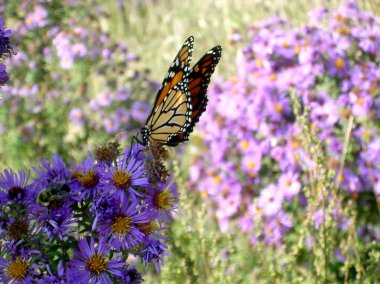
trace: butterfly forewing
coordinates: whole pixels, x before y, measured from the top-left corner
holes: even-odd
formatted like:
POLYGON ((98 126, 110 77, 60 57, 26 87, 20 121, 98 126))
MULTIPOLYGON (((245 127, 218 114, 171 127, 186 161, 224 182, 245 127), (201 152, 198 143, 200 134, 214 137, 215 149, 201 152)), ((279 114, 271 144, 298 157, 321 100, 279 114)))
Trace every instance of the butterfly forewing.
POLYGON ((177 55, 174 59, 168 70, 166 74, 159 90, 157 94, 149 116, 146 125, 148 125, 150 119, 154 112, 157 112, 160 106, 168 96, 170 92, 177 84, 181 83, 184 78, 184 76, 188 73, 192 54, 194 38, 191 35, 184 43, 177 55))

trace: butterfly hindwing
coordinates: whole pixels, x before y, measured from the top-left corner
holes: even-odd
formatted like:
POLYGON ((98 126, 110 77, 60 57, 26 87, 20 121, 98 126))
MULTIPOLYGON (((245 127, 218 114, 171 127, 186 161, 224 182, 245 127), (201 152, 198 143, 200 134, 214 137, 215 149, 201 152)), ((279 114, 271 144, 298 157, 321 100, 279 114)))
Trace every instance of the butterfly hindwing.
POLYGON ((208 100, 207 95, 207 91, 211 76, 214 73, 216 65, 219 63, 221 57, 222 51, 221 46, 216 46, 208 51, 194 66, 191 70, 189 75, 189 79, 188 86, 191 97, 192 112, 191 117, 191 122, 190 126, 187 130, 187 136, 192 132, 193 128, 198 121, 203 112, 205 111, 208 100))

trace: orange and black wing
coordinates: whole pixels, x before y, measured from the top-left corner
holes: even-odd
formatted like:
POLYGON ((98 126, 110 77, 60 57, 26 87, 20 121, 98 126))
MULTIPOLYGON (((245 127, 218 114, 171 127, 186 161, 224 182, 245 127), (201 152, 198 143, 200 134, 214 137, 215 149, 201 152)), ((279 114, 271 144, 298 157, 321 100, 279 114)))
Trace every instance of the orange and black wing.
POLYGON ((195 125, 199 120, 200 117, 205 110, 208 101, 207 96, 207 91, 211 76, 215 70, 215 68, 221 58, 222 50, 221 46, 216 46, 207 52, 195 65, 190 72, 188 76, 188 91, 190 92, 191 102, 191 121, 189 125, 186 130, 172 135, 169 138, 167 145, 171 146, 175 146, 182 142, 187 141, 190 134, 192 132, 195 125))
POLYGON ((190 126, 187 131, 187 135, 192 132, 193 128, 198 121, 203 112, 205 111, 208 100, 207 95, 207 91, 211 76, 214 72, 216 66, 220 60, 222 52, 221 46, 216 46, 207 52, 195 65, 192 69, 189 75, 189 79, 188 86, 191 97, 192 112, 191 117, 191 122, 190 126))
POLYGON ((143 144, 146 146, 153 142, 157 142, 163 144, 167 144, 172 136, 185 131, 191 122, 191 98, 187 88, 188 82, 189 67, 191 59, 194 38, 191 35, 185 42, 172 63, 166 75, 158 92, 144 128, 141 131, 143 138, 143 144))

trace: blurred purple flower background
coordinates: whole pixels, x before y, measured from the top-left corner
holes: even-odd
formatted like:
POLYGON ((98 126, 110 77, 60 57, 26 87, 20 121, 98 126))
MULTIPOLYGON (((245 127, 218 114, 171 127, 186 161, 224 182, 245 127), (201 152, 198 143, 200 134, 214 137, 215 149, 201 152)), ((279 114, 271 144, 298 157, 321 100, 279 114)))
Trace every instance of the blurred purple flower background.
MULTIPOLYGON (((247 43, 237 57, 237 76, 229 79, 218 79, 209 89, 209 105, 199 124, 199 131, 209 151, 195 157, 190 172, 192 186, 213 202, 221 230, 227 230, 231 220, 237 219, 241 230, 252 235, 251 240, 255 243, 258 237, 270 244, 280 245, 287 232, 293 228, 292 219, 301 212, 288 209, 298 205, 304 213, 308 211, 302 187, 308 184, 307 170, 315 165, 302 147, 301 130, 292 111, 290 93, 294 92, 301 105, 311 107, 310 117, 311 124, 325 145, 328 156, 328 167, 338 174, 343 147, 344 130, 350 115, 355 119, 350 139, 350 145, 342 175, 336 179, 340 181, 340 189, 361 206, 373 206, 373 211, 377 212, 374 193, 379 196, 375 183, 380 177, 379 134, 378 121, 380 114, 380 25, 378 19, 366 12, 361 11, 355 3, 351 1, 332 13, 323 9, 310 13, 309 24, 296 27, 286 20, 278 17, 269 19, 249 28, 246 36, 241 35, 238 40, 247 43)), ((320 222, 316 215, 316 227, 320 222)), ((378 222, 375 230, 380 230, 378 222)))

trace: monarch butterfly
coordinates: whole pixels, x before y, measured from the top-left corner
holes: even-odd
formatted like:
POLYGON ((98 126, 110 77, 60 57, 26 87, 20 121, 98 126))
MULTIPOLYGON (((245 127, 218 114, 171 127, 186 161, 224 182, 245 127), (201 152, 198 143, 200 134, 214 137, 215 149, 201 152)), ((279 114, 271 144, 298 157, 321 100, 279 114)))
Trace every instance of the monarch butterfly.
POLYGON ((156 143, 169 146, 175 146, 188 140, 189 135, 202 114, 205 111, 208 100, 206 94, 210 79, 221 57, 222 51, 221 45, 216 46, 210 50, 190 69, 190 65, 194 39, 191 35, 184 43, 170 66, 168 71, 157 94, 144 127, 140 131, 142 139, 141 145, 148 146, 152 143, 156 143))

